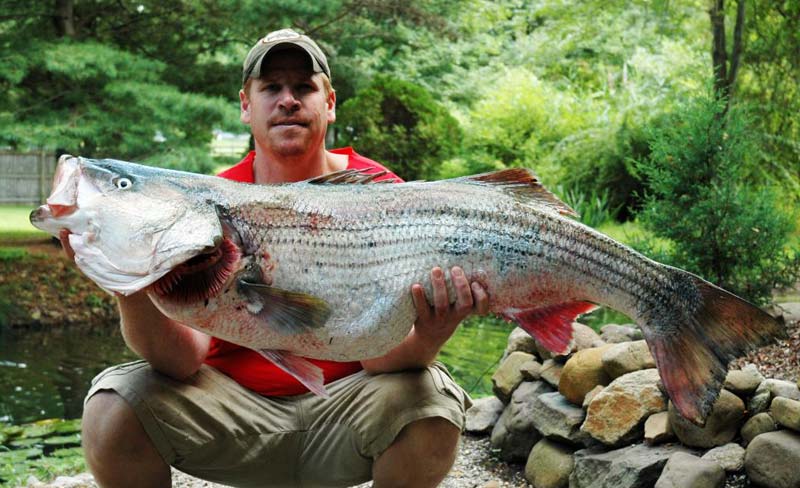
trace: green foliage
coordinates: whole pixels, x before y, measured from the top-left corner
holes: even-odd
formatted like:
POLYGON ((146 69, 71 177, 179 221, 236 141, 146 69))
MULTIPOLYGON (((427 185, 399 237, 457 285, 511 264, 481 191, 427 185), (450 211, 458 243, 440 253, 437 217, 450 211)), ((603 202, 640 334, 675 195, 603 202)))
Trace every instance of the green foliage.
POLYGON ((563 200, 574 210, 579 214, 579 220, 583 223, 591 227, 595 228, 607 222, 615 220, 620 208, 611 206, 610 201, 609 190, 606 188, 598 193, 587 194, 573 189, 565 192, 563 200))
POLYGON ((796 211, 782 206, 779 193, 772 187, 759 185, 753 155, 756 150, 747 115, 734 106, 726 115, 723 102, 710 94, 693 100, 683 107, 662 128, 652 131, 652 155, 637 165, 648 189, 647 205, 640 217, 641 223, 656 236, 668 239, 673 245, 665 251, 667 259, 749 299, 760 302, 766 300, 774 287, 795 283, 800 256, 791 254, 788 248, 789 237, 797 218, 796 211))
POLYGON ((359 150, 373 159, 383 162, 397 174, 406 180, 429 179, 437 174, 439 163, 453 154, 460 144, 461 130, 458 123, 441 104, 437 103, 424 88, 406 81, 380 76, 376 78, 370 87, 361 91, 338 109, 338 120, 342 129, 338 132, 340 144, 356 146, 359 150))

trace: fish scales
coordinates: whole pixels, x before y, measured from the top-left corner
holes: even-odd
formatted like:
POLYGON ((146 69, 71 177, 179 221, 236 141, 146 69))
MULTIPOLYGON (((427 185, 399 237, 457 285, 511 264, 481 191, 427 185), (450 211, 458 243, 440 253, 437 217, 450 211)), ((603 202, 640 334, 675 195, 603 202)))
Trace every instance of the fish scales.
POLYGON ((306 182, 278 185, 244 185, 220 179, 108 160, 91 160, 63 155, 57 168, 53 191, 47 203, 31 214, 31 223, 55 235, 67 227, 80 269, 98 284, 111 292, 129 294, 145 289, 158 308, 169 317, 213 335, 262 352, 317 393, 324 393, 322 380, 293 355, 338 360, 358 360, 381 355, 404 339, 416 317, 409 286, 421 282, 430 298, 430 268, 459 266, 488 291, 491 311, 517 323, 547 347, 559 353, 567 350, 574 317, 597 304, 609 306, 632 317, 641 327, 658 366, 665 390, 683 416, 700 424, 713 405, 724 380, 727 361, 782 334, 781 325, 763 311, 689 273, 656 262, 566 216, 572 211, 544 188, 528 170, 514 169, 439 182, 360 186, 358 172, 346 172, 306 182))

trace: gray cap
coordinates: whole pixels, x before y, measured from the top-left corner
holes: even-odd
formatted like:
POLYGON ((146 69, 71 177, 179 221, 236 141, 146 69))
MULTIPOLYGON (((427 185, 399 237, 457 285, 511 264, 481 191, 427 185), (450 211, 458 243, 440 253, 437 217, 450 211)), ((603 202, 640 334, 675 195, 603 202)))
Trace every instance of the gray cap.
POLYGON ((257 42, 250 50, 244 62, 242 85, 251 77, 259 77, 261 73, 261 66, 265 55, 277 47, 277 50, 294 47, 304 50, 310 56, 314 73, 325 73, 330 80, 331 76, 326 57, 317 44, 309 37, 298 33, 290 29, 282 29, 268 34, 257 42))

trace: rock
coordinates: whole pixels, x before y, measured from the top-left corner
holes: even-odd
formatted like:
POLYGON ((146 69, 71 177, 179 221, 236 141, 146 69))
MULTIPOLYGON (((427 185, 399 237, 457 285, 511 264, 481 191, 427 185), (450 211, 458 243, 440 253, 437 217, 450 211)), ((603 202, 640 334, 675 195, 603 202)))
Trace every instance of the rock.
POLYGON ((97 486, 92 475, 88 473, 84 473, 72 476, 59 476, 54 480, 47 483, 40 482, 35 476, 31 476, 28 478, 26 486, 32 488, 94 488, 97 486))
POLYGON ((656 483, 654 488, 721 488, 725 481, 725 472, 720 465, 713 461, 702 459, 687 453, 678 452, 672 455, 667 462, 661 475, 656 483))
POLYGON ((534 357, 532 354, 516 351, 510 354, 501 364, 492 376, 493 391, 498 398, 504 403, 508 403, 513 392, 523 380, 522 375, 519 370, 520 366, 534 357))
POLYGON ((669 415, 666 411, 651 414, 645 422, 644 431, 644 439, 647 444, 652 445, 663 443, 673 440, 675 437, 674 433, 669 423, 669 415))
POLYGON ((668 410, 671 425, 678 439, 687 446, 709 448, 724 445, 731 441, 736 435, 745 416, 745 407, 743 401, 736 395, 723 389, 708 416, 704 428, 693 424, 681 416, 670 401, 668 410))
POLYGON ((504 406, 503 402, 499 399, 495 397, 485 397, 473 401, 473 405, 466 411, 466 422, 465 431, 476 434, 489 434, 498 420, 503 410, 504 406))
POLYGON ((766 412, 762 412, 750 417, 743 426, 740 431, 743 443, 746 446, 757 436, 761 434, 774 431, 778 429, 777 424, 771 415, 766 412))
POLYGON ((788 381, 773 379, 765 379, 758 387, 748 402, 748 410, 751 415, 759 413, 765 412, 769 409, 772 399, 776 397, 783 397, 795 400, 800 400, 800 386, 788 381))
POLYGON ((579 430, 585 417, 585 413, 582 408, 571 404, 558 392, 541 394, 534 399, 532 417, 535 428, 545 437, 575 445, 583 444, 587 440, 587 436, 579 430))
POLYGON ((506 357, 512 353, 517 351, 532 354, 536 354, 537 349, 536 346, 536 340, 522 328, 516 327, 509 335, 506 349, 505 350, 504 357, 506 357))
POLYGON ((522 383, 514 393, 511 400, 504 410, 493 429, 490 440, 492 446, 499 450, 499 457, 506 461, 524 461, 528 457, 532 446, 542 437, 533 424, 533 405, 536 398, 543 393, 551 392, 552 388, 543 381, 522 383))
POLYGON ((598 346, 597 345, 603 342, 599 334, 592 328, 584 324, 577 322, 573 322, 573 330, 572 351, 575 352, 598 346))
POLYGON ((653 486, 660 475, 669 457, 678 452, 693 452, 683 446, 677 445, 668 445, 651 447, 643 444, 637 444, 606 452, 601 448, 594 448, 579 450, 574 453, 574 468, 570 478, 570 488, 640 488, 653 486))
POLYGON ((744 465, 745 449, 736 443, 730 443, 714 448, 706 452, 702 457, 703 459, 717 462, 726 472, 736 472, 741 470, 744 465))
POLYGON ((500 482, 496 480, 491 480, 482 485, 481 488, 501 488, 502 486, 500 482))
POLYGON ((789 322, 800 321, 800 302, 786 302, 782 303, 779 303, 778 306, 782 311, 785 322, 789 322))
POLYGON ((800 434, 789 431, 783 430, 774 432, 765 433, 754 438, 747 448, 745 456, 745 469, 750 480, 758 486, 770 488, 797 488, 800 484, 800 434))
POLYGON ((740 370, 732 370, 728 372, 725 381, 724 388, 740 396, 747 397, 754 393, 758 387, 765 379, 754 364, 749 364, 740 370))
POLYGON ((529 360, 523 364, 520 368, 520 372, 522 375, 524 381, 531 381, 540 379, 540 373, 542 365, 538 361, 534 360, 529 360))
POLYGON ((606 387, 602 385, 598 385, 586 394, 583 401, 582 406, 584 409, 588 409, 588 406, 597 394, 601 392, 604 388, 606 387))
POLYGON ((594 348, 589 348, 578 351, 569 358, 562 371, 558 386, 559 392, 571 402, 576 405, 582 405, 586 394, 598 385, 607 385, 612 381, 603 368, 602 357, 603 351, 612 346, 605 346, 594 348))
POLYGON ((619 377, 630 372, 657 367, 645 341, 641 340, 642 341, 628 342, 616 344, 604 351, 602 358, 602 362, 606 371, 612 379, 619 377))
POLYGON ((795 431, 800 431, 800 401, 790 399, 782 397, 775 397, 772 401, 770 409, 770 412, 774 420, 779 424, 795 431))
POLYGON ((636 325, 627 325, 607 324, 601 328, 600 338, 607 343, 616 343, 629 342, 644 339, 641 331, 636 325))
POLYGON ((532 448, 525 467, 525 478, 533 484, 534 488, 566 488, 574 465, 573 452, 571 448, 547 439, 542 439, 532 448))
POLYGON ((562 372, 564 365, 553 359, 547 359, 542 364, 540 371, 540 377, 555 388, 558 388, 562 372))
POLYGON ((659 388, 659 376, 656 369, 648 369, 620 376, 594 397, 588 407, 586 419, 581 429, 595 439, 607 445, 613 445, 634 440, 640 436, 643 421, 652 414, 665 410, 667 399, 659 388))

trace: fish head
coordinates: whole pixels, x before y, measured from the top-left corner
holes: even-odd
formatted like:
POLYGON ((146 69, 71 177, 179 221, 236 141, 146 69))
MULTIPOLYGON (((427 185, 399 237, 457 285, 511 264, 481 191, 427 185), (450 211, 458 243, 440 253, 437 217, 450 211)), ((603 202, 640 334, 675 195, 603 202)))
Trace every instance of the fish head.
POLYGON ((62 229, 70 231, 69 242, 75 253, 75 261, 81 271, 101 287, 110 292, 128 295, 143 289, 165 275, 176 266, 196 256, 213 252, 222 244, 223 232, 214 207, 202 194, 202 189, 193 188, 188 174, 114 160, 95 160, 65 155, 60 158, 55 174, 52 192, 44 204, 31 213, 30 220, 34 226, 57 237, 62 229))

